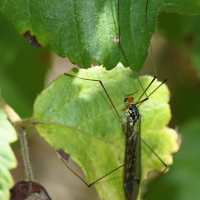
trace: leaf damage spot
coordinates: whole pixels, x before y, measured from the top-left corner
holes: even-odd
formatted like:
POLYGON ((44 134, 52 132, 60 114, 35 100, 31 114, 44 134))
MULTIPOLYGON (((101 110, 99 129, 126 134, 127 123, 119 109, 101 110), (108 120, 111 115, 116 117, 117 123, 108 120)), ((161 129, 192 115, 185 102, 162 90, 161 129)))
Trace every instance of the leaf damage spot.
POLYGON ((63 149, 56 149, 56 150, 61 157, 68 162, 68 160, 70 156, 69 154, 65 153, 63 149))
POLYGON ((122 39, 118 36, 120 35, 115 35, 114 37, 114 41, 115 43, 119 43, 119 40, 122 39))
POLYGON ((26 31, 23 35, 25 38, 29 43, 29 44, 35 48, 38 48, 42 46, 38 43, 38 42, 35 36, 32 36, 30 33, 30 31, 26 31))

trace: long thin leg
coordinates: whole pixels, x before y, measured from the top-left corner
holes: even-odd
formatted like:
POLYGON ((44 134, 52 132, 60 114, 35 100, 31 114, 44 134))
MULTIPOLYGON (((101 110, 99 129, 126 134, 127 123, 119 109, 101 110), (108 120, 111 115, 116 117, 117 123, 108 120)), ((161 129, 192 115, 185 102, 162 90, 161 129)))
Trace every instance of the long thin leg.
POLYGON ((119 0, 118 1, 118 24, 119 38, 119 47, 121 50, 127 62, 131 68, 140 85, 142 89, 143 90, 146 97, 147 97, 147 95, 141 83, 134 70, 125 53, 121 45, 121 41, 120 26, 120 10, 119 12, 120 8, 119 10, 120 7, 119 0))
POLYGON ((112 106, 114 109, 117 115, 121 120, 122 118, 117 111, 113 103, 106 90, 102 82, 100 81, 102 80, 89 79, 78 77, 70 74, 64 73, 64 75, 65 75, 76 78, 84 80, 93 81, 99 82, 102 87, 104 90, 108 98, 112 105, 112 106))
MULTIPOLYGON (((145 16, 147 29, 148 35, 149 43, 151 54, 152 61, 153 63, 154 71, 155 75, 153 79, 149 85, 146 89, 145 92, 147 91, 147 90, 157 77, 156 69, 155 64, 152 48, 150 40, 150 35, 149 31, 147 15, 148 5, 148 0, 147 0, 146 7, 146 11, 145 16)), ((153 151, 150 147, 141 137, 142 136, 139 136, 141 140, 154 154, 162 163, 165 167, 165 168, 161 173, 156 179, 151 186, 144 196, 144 198, 143 196, 144 200, 149 193, 155 184, 158 180, 164 173, 167 169, 168 167, 162 159, 153 151)), ((138 100, 136 104, 140 104, 136 107, 138 107, 147 99, 162 85, 169 79, 165 79, 162 83, 147 96, 147 98, 139 102, 139 101, 144 94, 144 92, 138 100)), ((141 124, 141 119, 140 122, 141 124)))
MULTIPOLYGON (((147 87, 144 91, 143 93, 137 101, 136 104, 138 104, 138 103, 144 94, 146 94, 146 92, 152 84, 152 83, 158 78, 155 76, 147 87)), ((146 99, 147 101, 148 97, 147 95, 145 99, 146 99)))
POLYGON ((123 130, 127 140, 130 148, 133 153, 133 158, 129 161, 120 166, 113 170, 108 173, 102 177, 93 182, 94 183, 89 184, 85 181, 75 172, 66 164, 65 160, 61 157, 61 159, 67 168, 79 178, 83 183, 89 187, 90 187, 94 184, 107 176, 113 172, 119 169, 125 165, 131 163, 135 158, 133 150, 128 139, 126 134, 125 133, 125 131, 123 126, 122 124, 122 128, 123 130))
MULTIPOLYGON (((154 154, 162 163, 165 167, 165 168, 156 179, 146 193, 143 198, 144 200, 146 197, 149 193, 155 184, 158 180, 164 173, 167 169, 168 167, 164 161, 158 156, 146 142, 142 139, 140 135, 139 136, 141 141, 150 149, 153 154, 154 152, 154 154)), ((140 127, 141 125, 141 119, 140 121, 140 127)))
MULTIPOLYGON (((160 87, 161 87, 161 85, 163 85, 168 79, 165 79, 159 86, 157 86, 158 87, 153 90, 153 92, 152 92, 147 96, 148 97, 138 102, 138 101, 134 105, 138 105, 137 107, 139 107, 143 102, 145 102, 146 100, 148 100, 151 95, 160 87), (138 104, 139 104, 139 105, 138 104)), ((121 110, 124 111, 129 108, 127 107, 121 110)), ((151 84, 148 87, 151 85, 151 84)), ((153 83, 151 82, 151 83, 153 83)))
POLYGON ((93 182, 94 183, 89 184, 85 181, 76 173, 68 166, 62 157, 61 158, 61 159, 67 168, 73 173, 81 180, 83 181, 83 183, 89 187, 90 187, 94 184, 107 176, 113 172, 119 169, 124 166, 124 165, 129 163, 133 161, 135 158, 134 158, 126 163, 125 163, 122 165, 113 170, 102 177, 93 182))
POLYGON ((147 0, 146 7, 145 20, 146 18, 146 24, 148 35, 149 43, 151 54, 152 61, 154 69, 155 76, 157 77, 157 74, 155 64, 153 53, 151 44, 150 40, 150 36, 148 24, 147 14, 148 8, 148 0, 147 0))
POLYGON ((161 84, 154 89, 148 96, 147 98, 141 101, 136 103, 135 105, 139 104, 141 104, 136 107, 139 107, 144 101, 148 100, 149 97, 160 87, 168 80, 167 78, 162 82, 161 83, 161 84))
POLYGON ((146 193, 143 198, 145 199, 146 197, 154 186, 155 184, 164 173, 167 169, 168 167, 164 161, 149 147, 146 142, 143 142, 145 141, 141 139, 141 138, 140 136, 141 141, 151 150, 158 159, 162 162, 165 167, 165 168, 156 179, 146 193))
MULTIPOLYGON (((155 64, 153 53, 152 47, 150 39, 150 35, 148 23, 148 17, 147 13, 148 9, 148 1, 150 0, 147 0, 146 5, 146 10, 145 14, 146 24, 148 34, 149 46, 150 48, 152 61, 154 70, 154 74, 155 74, 153 79, 151 83, 149 85, 145 90, 145 92, 146 93, 147 90, 157 77, 157 74, 155 64)), ((147 99, 148 98, 149 98, 150 95, 153 94, 153 92, 155 92, 158 88, 151 93, 151 94, 147 96, 146 94, 145 94, 147 99)), ((166 79, 165 79, 160 86, 168 80, 166 79)), ((138 100, 138 103, 139 101, 144 94, 144 92, 138 100)))
MULTIPOLYGON (((119 46, 126 60, 132 69, 132 70, 140 85, 143 90, 143 93, 137 101, 135 105, 138 104, 142 103, 147 100, 148 100, 148 99, 150 95, 148 96, 146 92, 152 84, 157 78, 157 76, 155 64, 153 55, 152 46, 151 46, 149 30, 147 16, 148 4, 148 0, 147 0, 146 9, 145 17, 146 21, 146 25, 147 29, 149 42, 151 53, 152 60, 154 69, 154 73, 155 73, 154 77, 151 82, 147 87, 145 90, 141 83, 139 79, 135 73, 135 72, 132 67, 123 49, 121 45, 121 41, 120 28, 120 16, 119 5, 120 7, 119 2, 119 0, 118 1, 118 21, 119 37, 119 46), (141 101, 140 100, 145 94, 146 98, 141 101)), ((168 80, 165 79, 163 83, 161 85, 168 80)))

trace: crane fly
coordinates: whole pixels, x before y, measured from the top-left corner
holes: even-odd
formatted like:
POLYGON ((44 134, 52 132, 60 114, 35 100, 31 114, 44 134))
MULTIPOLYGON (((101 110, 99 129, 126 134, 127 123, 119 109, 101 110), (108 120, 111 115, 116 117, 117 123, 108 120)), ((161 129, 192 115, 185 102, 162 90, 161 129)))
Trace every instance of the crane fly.
POLYGON ((125 151, 124 164, 113 170, 104 176, 93 182, 93 183, 89 184, 85 181, 77 174, 71 169, 68 166, 64 161, 62 157, 62 159, 65 165, 77 176, 89 187, 120 168, 124 166, 123 175, 123 183, 125 198, 127 200, 136 200, 138 196, 140 186, 141 176, 141 141, 148 147, 163 164, 165 168, 161 174, 157 178, 145 196, 145 198, 152 187, 158 179, 166 170, 167 166, 160 158, 142 139, 140 135, 141 133, 141 116, 139 111, 139 107, 143 102, 147 101, 152 94, 162 85, 168 80, 166 79, 158 86, 148 95, 146 93, 152 84, 157 78, 152 49, 151 45, 147 18, 148 0, 146 4, 146 11, 145 15, 148 34, 149 44, 151 52, 155 75, 151 82, 149 84, 145 90, 141 83, 129 62, 129 61, 121 45, 120 24, 120 14, 119 10, 120 5, 120 1, 118 0, 118 26, 119 34, 118 39, 119 47, 129 65, 136 77, 143 91, 142 95, 140 96, 138 100, 134 103, 133 93, 124 95, 124 102, 128 105, 123 109, 124 113, 123 117, 120 116, 113 103, 108 93, 101 80, 90 79, 79 77, 69 74, 65 73, 65 75, 75 78, 81 79, 87 81, 94 81, 99 82, 106 94, 111 104, 117 115, 122 121, 122 128, 125 135, 125 151))
POLYGON ((163 164, 165 168, 164 169, 154 182, 150 189, 146 193, 144 197, 145 198, 155 183, 166 170, 168 166, 164 163, 158 155, 142 140, 140 136, 141 124, 141 116, 138 108, 144 101, 148 100, 151 95, 164 83, 169 79, 165 79, 151 94, 147 96, 146 92, 154 81, 158 78, 157 77, 155 65, 152 48, 150 40, 150 35, 149 31, 147 15, 148 7, 148 0, 147 0, 146 5, 146 9, 145 16, 146 24, 148 35, 150 50, 155 74, 153 79, 146 89, 144 89, 136 75, 121 45, 120 24, 120 14, 119 9, 120 5, 120 1, 118 0, 118 15, 119 43, 119 47, 125 58, 127 62, 132 69, 134 74, 138 80, 143 90, 143 93, 134 105, 133 101, 133 97, 130 95, 125 95, 125 101, 128 105, 124 110, 123 124, 126 126, 126 129, 123 128, 125 135, 125 148, 124 171, 123 175, 124 179, 123 178, 124 184, 124 192, 126 200, 136 200, 138 196, 140 186, 141 176, 141 139, 145 145, 150 149, 163 164), (144 94, 146 98, 142 100, 141 99, 144 94))

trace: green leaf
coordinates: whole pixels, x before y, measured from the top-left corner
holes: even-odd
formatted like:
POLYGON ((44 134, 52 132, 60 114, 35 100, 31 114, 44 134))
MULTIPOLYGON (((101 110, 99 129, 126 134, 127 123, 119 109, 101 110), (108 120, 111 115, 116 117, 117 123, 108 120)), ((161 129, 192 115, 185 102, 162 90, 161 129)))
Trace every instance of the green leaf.
MULTIPOLYGON (((37 123, 36 128, 39 133, 50 145, 56 149, 61 149, 70 154, 71 158, 79 164, 85 174, 89 184, 113 170, 123 164, 124 156, 124 134, 122 130, 122 122, 117 116, 112 106, 99 82, 92 81, 88 81, 64 75, 62 75, 55 80, 39 95, 34 104, 34 116, 37 123)), ((142 118, 141 136, 152 149, 168 164, 172 164, 172 158, 170 154, 178 150, 177 139, 177 135, 175 131, 165 127, 168 123, 171 117, 170 110, 168 103, 169 99, 169 92, 166 86, 164 85, 152 95, 151 98, 140 106, 140 111, 142 118)), ((119 114, 123 115, 122 109, 126 106, 123 99, 125 94, 129 94, 138 91, 134 96, 136 102, 142 91, 137 79, 135 79, 132 71, 119 65, 111 71, 107 71, 101 67, 97 67, 86 70, 80 70, 74 69, 69 73, 84 78, 101 79, 119 114)), ((98 191, 100 199, 109 200, 107 199, 123 200, 124 196, 122 178, 122 167, 94 185, 98 191)), ((148 172, 155 169, 162 171, 164 167, 161 163, 146 146, 142 142, 142 161, 143 179, 146 178, 148 172)), ((144 76, 139 78, 144 88, 151 82, 152 77, 144 76)), ((149 93, 160 83, 156 81, 150 88, 149 93)))
POLYGON ((17 140, 17 135, 15 130, 8 120, 6 114, 2 108, 0 108, 0 199, 2 200, 6 200, 10 199, 9 196, 10 196, 9 191, 13 184, 13 180, 11 175, 9 171, 9 169, 12 169, 16 167, 17 163, 16 159, 12 150, 9 144, 17 140))
MULTIPOLYGON (((20 34, 30 34, 36 37, 37 41, 41 46, 45 46, 49 43, 56 54, 62 57, 68 57, 71 62, 75 63, 80 67, 85 68, 89 68, 95 58, 99 65, 103 65, 108 69, 114 68, 120 60, 126 67, 128 65, 124 57, 119 49, 118 44, 114 42, 114 36, 119 34, 118 27, 118 7, 117 0, 92 0, 88 1, 76 0, 69 0, 65 1, 51 0, 42 1, 36 0, 29 1, 17 0, 19 1, 12 0, 8 1, 4 0, 0 0, 0 12, 3 16, 11 21, 20 34)), ((135 1, 129 0, 120 0, 120 12, 121 38, 122 46, 130 62, 135 70, 141 69, 146 58, 149 44, 145 18, 146 0, 135 1)), ((148 15, 148 21, 150 32, 154 32, 157 14, 158 12, 167 11, 190 15, 195 15, 200 13, 200 6, 199 1, 191 0, 184 1, 180 0, 168 0, 163 2, 162 0, 149 0, 148 15)))

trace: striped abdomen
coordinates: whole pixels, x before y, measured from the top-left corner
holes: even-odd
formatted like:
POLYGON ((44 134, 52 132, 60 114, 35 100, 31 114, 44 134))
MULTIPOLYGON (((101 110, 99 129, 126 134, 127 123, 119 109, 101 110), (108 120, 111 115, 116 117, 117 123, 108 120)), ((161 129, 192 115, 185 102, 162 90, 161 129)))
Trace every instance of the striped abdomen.
POLYGON ((140 182, 141 168, 141 159, 140 144, 140 140, 139 136, 140 132, 140 116, 138 108, 136 106, 130 105, 128 109, 125 111, 124 116, 125 117, 124 121, 126 125, 126 129, 125 148, 125 158, 124 163, 126 163, 124 166, 124 189, 126 200, 136 200, 138 195, 140 182))

